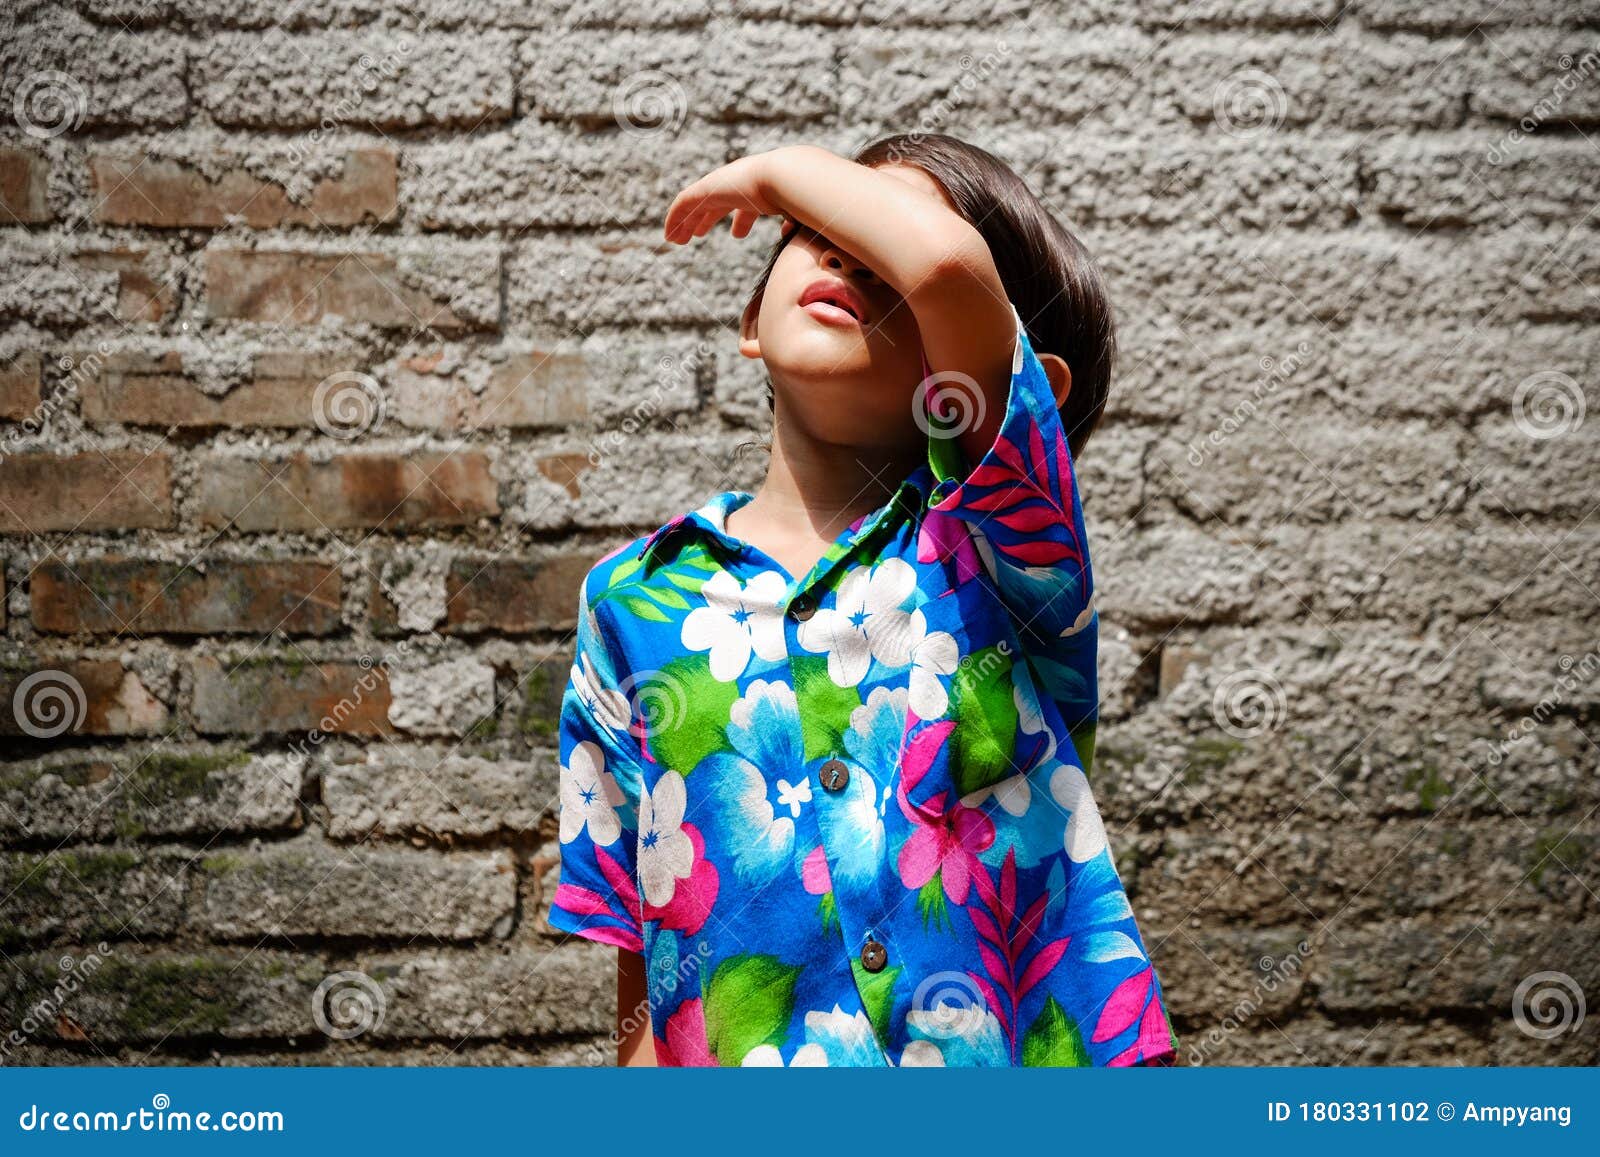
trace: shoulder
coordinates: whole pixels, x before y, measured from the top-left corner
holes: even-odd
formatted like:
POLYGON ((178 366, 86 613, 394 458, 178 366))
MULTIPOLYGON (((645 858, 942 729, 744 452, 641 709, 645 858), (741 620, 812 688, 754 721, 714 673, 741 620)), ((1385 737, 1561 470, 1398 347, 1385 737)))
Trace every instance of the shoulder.
POLYGON ((690 542, 723 538, 723 520, 730 505, 745 495, 740 492, 726 492, 711 497, 696 509, 676 515, 654 528, 612 548, 587 570, 581 586, 581 608, 585 618, 593 618, 612 594, 640 595, 659 585, 682 588, 683 583, 662 573, 662 565, 680 556, 690 542))

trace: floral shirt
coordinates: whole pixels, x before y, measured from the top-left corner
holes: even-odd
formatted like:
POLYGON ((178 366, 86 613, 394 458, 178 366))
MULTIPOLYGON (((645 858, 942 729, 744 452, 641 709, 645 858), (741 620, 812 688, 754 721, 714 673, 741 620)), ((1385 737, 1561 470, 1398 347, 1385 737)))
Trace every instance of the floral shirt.
POLYGON ((1020 323, 1002 430, 976 467, 965 472, 952 430, 929 416, 929 457, 883 507, 848 527, 807 574, 795 578, 767 554, 727 533, 725 518, 752 496, 729 491, 609 555, 587 575, 561 727, 560 881, 549 912, 553 927, 643 954, 648 967, 650 1015, 661 1065, 1121 1065, 1171 1062, 1177 1041, 1112 856, 1088 779, 1096 720, 1096 618, 1082 513, 1064 432, 1047 379, 1020 323))

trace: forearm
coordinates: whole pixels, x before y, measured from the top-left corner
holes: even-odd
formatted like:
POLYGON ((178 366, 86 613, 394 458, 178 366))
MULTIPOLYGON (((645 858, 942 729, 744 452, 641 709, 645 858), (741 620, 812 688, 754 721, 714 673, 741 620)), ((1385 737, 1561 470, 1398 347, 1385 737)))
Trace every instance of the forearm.
POLYGON ((827 237, 865 262, 908 302, 925 289, 936 275, 958 270, 961 276, 999 286, 998 274, 980 234, 948 206, 894 178, 820 148, 795 145, 762 155, 765 194, 782 213, 827 237))
POLYGON ((657 1065, 649 1010, 648 975, 642 955, 619 948, 617 955, 617 1063, 619 1067, 653 1067, 657 1065))
POLYGON ((916 319, 930 370, 940 374, 941 391, 975 390, 981 395, 967 412, 982 416, 960 435, 963 449, 974 461, 993 441, 1006 400, 1016 324, 1009 299, 984 236, 942 199, 903 180, 820 149, 802 146, 781 149, 761 155, 762 197, 778 211, 817 232, 862 261, 901 296, 916 319))

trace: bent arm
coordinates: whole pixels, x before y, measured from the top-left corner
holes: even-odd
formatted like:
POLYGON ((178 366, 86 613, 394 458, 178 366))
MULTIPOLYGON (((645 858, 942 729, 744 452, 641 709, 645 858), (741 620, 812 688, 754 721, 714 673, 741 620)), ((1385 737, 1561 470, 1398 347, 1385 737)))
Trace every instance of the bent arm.
MULTIPOLYGON (((960 444, 969 461, 976 461, 992 443, 1000 425, 1010 379, 1016 320, 993 257, 981 233, 943 201, 887 174, 819 148, 798 146, 762 154, 765 196, 780 211, 857 256, 903 298, 917 321, 929 367, 934 373, 969 377, 979 390, 983 421, 961 435, 960 444)), ((945 378, 946 388, 959 383, 945 378)))

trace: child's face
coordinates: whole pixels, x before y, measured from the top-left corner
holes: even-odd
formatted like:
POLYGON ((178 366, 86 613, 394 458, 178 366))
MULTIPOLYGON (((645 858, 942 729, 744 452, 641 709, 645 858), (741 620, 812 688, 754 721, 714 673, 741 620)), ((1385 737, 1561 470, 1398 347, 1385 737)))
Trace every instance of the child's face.
MULTIPOLYGON (((834 244, 826 235, 800 226, 779 255, 762 296, 752 335, 747 328, 742 352, 763 359, 785 415, 804 424, 815 437, 841 444, 910 447, 924 438, 915 421, 912 399, 922 375, 921 338, 914 317, 899 295, 851 253, 834 244)), ((888 165, 881 170, 899 177, 931 196, 944 196, 935 183, 918 170, 888 165)))

